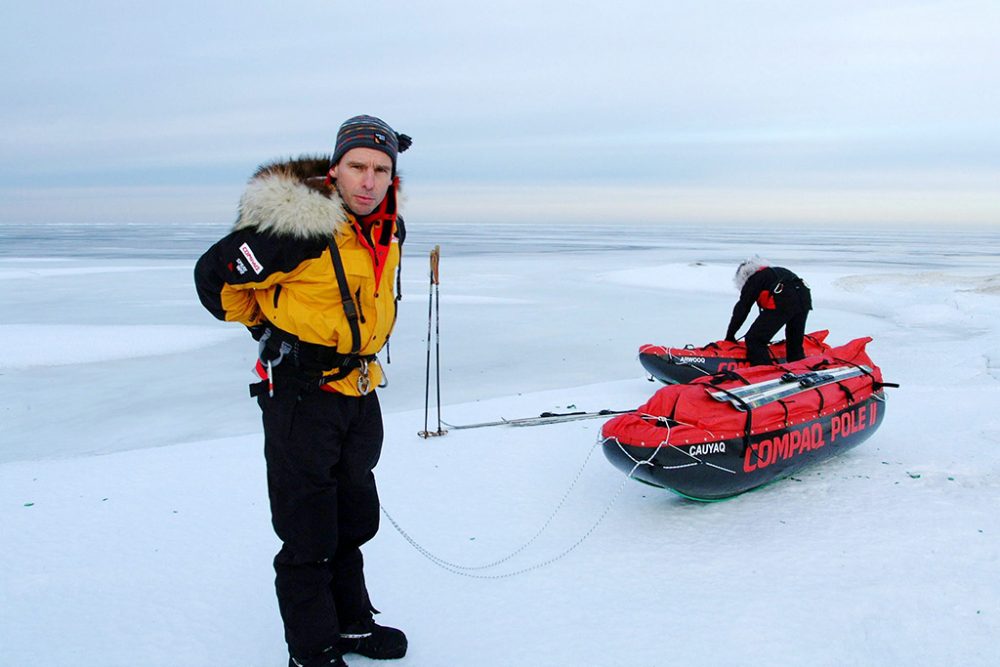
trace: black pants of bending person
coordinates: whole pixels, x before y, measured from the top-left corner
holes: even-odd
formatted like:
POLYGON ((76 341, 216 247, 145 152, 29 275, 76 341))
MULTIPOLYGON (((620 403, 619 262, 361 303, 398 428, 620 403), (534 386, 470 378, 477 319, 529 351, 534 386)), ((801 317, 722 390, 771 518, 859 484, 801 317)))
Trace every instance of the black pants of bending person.
POLYGON ((745 342, 747 349, 747 358, 751 365, 764 365, 774 363, 769 353, 768 347, 771 341, 780 329, 784 326, 787 355, 787 361, 796 361, 805 358, 803 345, 806 323, 809 310, 803 310, 790 313, 778 310, 762 310, 745 335, 745 342))
POLYGON ((311 388, 301 392, 277 378, 275 396, 262 395, 257 399, 263 414, 268 486, 273 528, 283 544, 274 560, 276 592, 289 651, 292 656, 312 656, 337 643, 341 628, 371 616, 372 607, 365 584, 361 546, 375 535, 379 526, 379 503, 373 470, 379 459, 383 438, 382 416, 376 394, 356 398, 311 388))

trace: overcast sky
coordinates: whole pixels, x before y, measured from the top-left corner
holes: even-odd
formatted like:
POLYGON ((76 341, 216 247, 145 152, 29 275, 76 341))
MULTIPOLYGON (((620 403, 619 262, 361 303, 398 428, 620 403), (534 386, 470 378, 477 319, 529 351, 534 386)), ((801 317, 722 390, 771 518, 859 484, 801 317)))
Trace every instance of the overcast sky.
POLYGON ((286 156, 330 152, 338 125, 354 113, 373 113, 414 138, 413 148, 400 158, 411 226, 421 221, 663 220, 669 222, 1000 223, 1000 3, 995 0, 728 0, 504 1, 432 0, 400 2, 174 0, 163 2, 37 0, 5 3, 0 13, 0 126, 0 221, 229 222, 246 180, 259 163, 286 156))

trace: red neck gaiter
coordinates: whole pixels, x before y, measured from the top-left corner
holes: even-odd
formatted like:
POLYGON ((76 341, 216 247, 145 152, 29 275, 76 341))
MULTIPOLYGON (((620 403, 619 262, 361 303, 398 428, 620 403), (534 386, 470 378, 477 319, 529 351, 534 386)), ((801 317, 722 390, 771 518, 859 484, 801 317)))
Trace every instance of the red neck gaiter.
POLYGON ((399 179, 395 177, 380 205, 371 213, 365 216, 358 216, 351 214, 350 219, 360 242, 369 252, 372 259, 375 273, 376 294, 378 291, 382 274, 391 245, 397 217, 396 196, 399 179))

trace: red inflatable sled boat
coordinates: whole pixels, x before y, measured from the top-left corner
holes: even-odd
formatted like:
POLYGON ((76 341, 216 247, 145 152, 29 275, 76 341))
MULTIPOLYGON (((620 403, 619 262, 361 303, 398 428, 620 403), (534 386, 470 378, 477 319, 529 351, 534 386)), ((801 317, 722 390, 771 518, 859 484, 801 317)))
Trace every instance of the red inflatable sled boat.
MULTIPOLYGON (((654 378, 666 384, 677 384, 686 383, 694 379, 726 370, 734 370, 751 366, 746 357, 746 348, 744 342, 717 341, 698 348, 689 345, 682 348, 671 348, 648 344, 640 346, 639 361, 647 372, 654 378)), ((804 338, 803 347, 807 357, 825 353, 831 348, 824 342, 829 332, 824 330, 807 334, 804 338)), ((779 341, 769 346, 770 356, 775 363, 784 363, 786 359, 785 341, 779 341)))
POLYGON ((634 412, 617 416, 604 424, 601 435, 604 452, 613 465, 639 481, 668 489, 693 500, 710 501, 731 497, 789 475, 806 466, 832 457, 864 442, 880 425, 885 415, 885 386, 880 371, 864 350, 872 338, 865 337, 800 361, 774 366, 756 366, 699 378, 689 383, 664 386, 634 412))

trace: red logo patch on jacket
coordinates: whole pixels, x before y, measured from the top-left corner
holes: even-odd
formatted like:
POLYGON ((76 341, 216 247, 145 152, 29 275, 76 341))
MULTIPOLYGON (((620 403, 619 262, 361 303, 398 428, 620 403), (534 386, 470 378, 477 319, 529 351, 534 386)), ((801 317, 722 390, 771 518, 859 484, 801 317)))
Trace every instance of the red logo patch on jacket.
POLYGON ((263 272, 263 267, 257 259, 247 243, 243 243, 239 248, 240 252, 247 260, 254 272, 259 275, 263 272))

